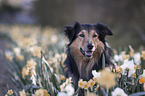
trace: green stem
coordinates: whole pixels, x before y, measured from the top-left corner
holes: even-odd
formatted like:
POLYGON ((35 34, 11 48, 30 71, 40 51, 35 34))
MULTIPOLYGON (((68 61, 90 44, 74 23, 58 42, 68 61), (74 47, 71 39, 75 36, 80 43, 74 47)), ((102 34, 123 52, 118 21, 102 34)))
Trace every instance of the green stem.
POLYGON ((135 92, 136 86, 138 82, 139 78, 137 78, 133 87, 132 92, 133 94, 135 92))
POLYGON ((79 86, 74 94, 74 96, 77 95, 78 91, 79 93, 80 88, 79 86))

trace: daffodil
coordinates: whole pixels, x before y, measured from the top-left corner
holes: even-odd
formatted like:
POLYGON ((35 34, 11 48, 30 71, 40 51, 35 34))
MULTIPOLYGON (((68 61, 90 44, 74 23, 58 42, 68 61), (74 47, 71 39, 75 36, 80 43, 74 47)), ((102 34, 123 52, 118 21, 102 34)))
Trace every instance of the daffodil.
POLYGON ((115 66, 117 74, 118 73, 122 71, 122 70, 119 66, 115 66))
POLYGON ((89 87, 89 85, 87 81, 83 81, 83 88, 87 90, 89 87))
POLYGON ((53 44, 55 44, 57 42, 58 38, 56 35, 52 35, 50 38, 50 42, 53 44))
POLYGON ((24 61, 24 55, 20 54, 19 56, 16 56, 17 59, 21 61, 24 61))
POLYGON ((114 55, 114 60, 118 62, 119 60, 119 55, 115 54, 117 55, 114 55))
POLYGON ((123 56, 123 60, 129 60, 130 59, 130 55, 128 54, 127 54, 123 56))
POLYGON ((63 92, 60 92, 56 95, 59 96, 68 96, 67 93, 63 92))
POLYGON ((13 49, 15 54, 17 55, 15 56, 19 56, 21 53, 21 49, 18 47, 17 47, 13 49))
POLYGON ((100 72, 95 71, 97 70, 92 70, 92 73, 94 77, 98 77, 99 79, 100 76, 100 72))
POLYGON ((132 58, 134 54, 134 51, 130 51, 129 54, 132 58))
POLYGON ((139 76, 140 80, 139 78, 139 83, 143 84, 144 82, 145 84, 145 70, 143 70, 143 74, 139 76))
POLYGON ((29 70, 34 69, 35 69, 36 64, 38 64, 32 59, 28 61, 27 62, 26 68, 27 67, 31 69, 29 70))
POLYGON ((114 56, 114 60, 117 62, 121 61, 128 60, 130 59, 130 55, 128 53, 127 55, 125 51, 122 51, 121 54, 117 55, 116 53, 114 56))
POLYGON ((68 96, 72 96, 73 95, 75 90, 74 89, 71 84, 68 84, 65 88, 65 90, 68 96))
POLYGON ((40 90, 36 90, 35 95, 36 96, 51 96, 47 93, 49 92, 45 89, 38 89, 40 90))
POLYGON ((35 46, 34 47, 33 54, 35 56, 39 56, 37 57, 41 58, 41 47, 35 46))
MULTIPOLYGON (((68 85, 68 89, 70 87, 71 88, 73 87, 70 86, 72 81, 70 80, 73 78, 70 77, 68 78, 67 78, 65 82, 61 85, 60 84, 60 89, 62 92, 67 90, 66 88, 68 85)), ((72 89, 72 90, 73 90, 74 89, 72 89)))
POLYGON ((134 75, 135 71, 134 66, 135 66, 133 60, 127 61, 129 60, 125 60, 123 65, 119 66, 122 68, 122 74, 125 75, 126 75, 126 70, 129 70, 128 77, 130 77, 133 73, 134 75))
POLYGON ((81 78, 78 83, 78 85, 79 87, 84 88, 83 84, 83 80, 81 78))
POLYGON ((93 79, 96 83, 97 81, 97 77, 93 77, 93 79))
POLYGON ((19 39, 18 38, 17 43, 20 48, 25 48, 29 46, 31 46, 37 44, 37 40, 34 38, 27 37, 23 37, 19 39))
POLYGON ((145 51, 142 51, 141 54, 142 59, 143 58, 144 61, 145 59, 145 51))
POLYGON ((62 58, 66 59, 67 55, 66 53, 61 53, 62 58))
POLYGON ((66 84, 71 84, 72 80, 72 77, 70 77, 66 79, 66 84))
POLYGON ((94 82, 91 78, 88 82, 90 88, 94 88, 93 87, 95 84, 95 80, 94 82))
POLYGON ((97 78, 100 78, 100 72, 95 71, 97 70, 92 70, 93 78, 94 81, 97 82, 97 78))
POLYGON ((62 83, 64 84, 60 85, 60 89, 61 91, 65 91, 65 89, 66 83, 62 83))
POLYGON ((61 80, 65 80, 66 78, 63 74, 60 78, 61 80))
POLYGON ((131 45, 129 45, 129 49, 130 49, 129 53, 132 58, 134 54, 134 50, 131 45))
POLYGON ((29 68, 23 67, 21 74, 22 72, 22 78, 25 79, 25 76, 28 75, 29 75, 29 68))
POLYGON ((136 78, 136 74, 135 73, 131 75, 134 76, 132 77, 136 78))
POLYGON ((72 83, 71 78, 69 78, 65 81, 67 82, 65 82, 61 85, 60 86, 61 93, 60 91, 57 96, 61 96, 61 94, 63 94, 67 96, 72 96, 73 95, 75 90, 74 89, 72 86, 71 81, 72 83))
MULTIPOLYGON (((90 86, 90 85, 87 81, 83 81, 82 78, 80 81, 79 79, 78 85, 79 87, 87 90, 90 86)), ((91 82, 90 81, 90 83, 91 83, 91 82)))
POLYGON ((135 64, 137 65, 141 64, 141 58, 140 53, 135 53, 133 56, 135 64))
POLYGON ((112 93, 112 96, 128 96, 124 91, 124 90, 118 87, 116 88, 115 89, 112 93))
POLYGON ((116 85, 116 79, 115 81, 116 77, 116 74, 112 72, 107 68, 103 69, 105 70, 100 71, 101 75, 100 73, 100 78, 97 79, 97 83, 104 86, 108 89, 109 89, 114 86, 116 85))
POLYGON ((5 54, 5 58, 11 61, 13 60, 13 53, 9 51, 6 51, 5 54))
POLYGON ((43 89, 38 89, 40 90, 36 90, 35 95, 38 96, 44 96, 44 94, 43 89))
POLYGON ((126 55, 126 53, 127 52, 123 51, 121 53, 122 57, 124 55, 126 55))
POLYGON ((129 60, 130 59, 130 55, 128 53, 127 55, 125 51, 122 51, 121 54, 123 60, 129 60))
POLYGON ((10 95, 12 95, 14 93, 12 89, 10 90, 8 90, 7 94, 10 95))
POLYGON ((47 93, 49 92, 45 89, 43 89, 44 95, 45 96, 49 96, 51 95, 47 93))
POLYGON ((83 81, 81 78, 78 83, 78 85, 79 87, 87 90, 90 86, 90 85, 87 81, 83 81))
POLYGON ((117 55, 114 55, 114 59, 116 62, 120 61, 124 61, 123 60, 121 53, 120 55, 115 54, 117 55))
POLYGON ((96 93, 99 88, 100 86, 98 83, 95 89, 94 89, 96 93))
POLYGON ((141 76, 139 82, 139 83, 143 84, 141 83, 145 83, 145 77, 143 76, 141 76))
POLYGON ((25 90, 24 89, 21 91, 19 91, 19 95, 22 96, 26 96, 25 90))

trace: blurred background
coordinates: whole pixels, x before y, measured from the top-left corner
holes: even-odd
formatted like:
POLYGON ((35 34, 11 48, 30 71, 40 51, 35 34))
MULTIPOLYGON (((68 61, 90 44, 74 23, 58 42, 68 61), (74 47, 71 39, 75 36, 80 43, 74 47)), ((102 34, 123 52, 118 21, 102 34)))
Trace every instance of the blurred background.
POLYGON ((77 21, 81 23, 96 23, 98 22, 103 23, 110 27, 114 34, 114 36, 108 38, 109 44, 114 48, 124 47, 130 45, 131 45, 135 48, 139 48, 140 46, 145 45, 145 1, 143 0, 109 0, 110 1, 102 0, 0 0, 0 23, 3 24, 28 24, 44 26, 48 26, 53 27, 59 29, 61 33, 62 32, 65 25, 70 25, 77 21))
POLYGON ((17 47, 24 48, 28 45, 39 45, 47 48, 46 52, 50 51, 48 45, 52 44, 57 46, 51 48, 57 52, 54 53, 58 53, 56 50, 63 49, 65 45, 66 40, 64 38, 64 26, 68 25, 72 25, 76 21, 83 23, 103 23, 107 25, 112 31, 114 35, 111 37, 107 36, 107 40, 113 49, 119 49, 128 47, 129 44, 135 49, 139 49, 145 47, 145 0, 0 0, 0 62, 1 60, 0 67, 0 96, 4 96, 8 88, 13 88, 15 87, 9 77, 9 73, 11 73, 10 68, 11 70, 9 61, 5 57, 5 53, 9 48, 13 48, 17 47), (10 43, 6 41, 11 41, 10 43), (12 43, 12 45, 8 44, 12 43), (7 89, 3 89, 6 87, 7 89))

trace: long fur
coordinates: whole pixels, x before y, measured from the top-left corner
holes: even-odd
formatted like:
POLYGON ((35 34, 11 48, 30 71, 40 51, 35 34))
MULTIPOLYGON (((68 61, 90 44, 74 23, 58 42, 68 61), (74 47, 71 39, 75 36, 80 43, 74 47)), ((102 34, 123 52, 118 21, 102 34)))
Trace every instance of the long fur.
MULTIPOLYGON (((99 23, 94 25, 95 27, 96 25, 96 30, 101 32, 100 33, 99 40, 101 41, 100 44, 100 45, 96 51, 96 55, 94 56, 90 59, 83 59, 86 58, 80 55, 81 53, 77 52, 79 51, 74 49, 70 46, 75 46, 73 43, 77 37, 77 35, 80 31, 79 27, 77 27, 81 25, 82 24, 76 23, 75 22, 74 26, 70 26, 66 27, 65 33, 68 38, 70 42, 67 46, 67 59, 65 61, 65 67, 66 67, 65 71, 66 77, 72 77, 75 88, 76 90, 78 87, 78 82, 80 78, 87 81, 92 78, 92 74, 91 71, 93 70, 97 70, 97 71, 102 69, 102 63, 103 53, 105 57, 105 62, 106 66, 112 65, 111 64, 112 52, 111 47, 110 49, 107 43, 106 44, 105 36, 108 35, 112 35, 112 32, 104 25, 99 23)), ((80 96, 84 96, 83 90, 80 90, 79 95, 80 96)))

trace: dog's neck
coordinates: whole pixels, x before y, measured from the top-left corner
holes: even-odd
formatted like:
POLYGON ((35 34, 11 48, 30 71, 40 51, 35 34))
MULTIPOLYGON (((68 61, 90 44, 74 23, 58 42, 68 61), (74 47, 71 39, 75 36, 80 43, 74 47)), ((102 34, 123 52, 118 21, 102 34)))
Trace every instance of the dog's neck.
MULTIPOLYGON (((91 58, 87 59, 89 58, 85 59, 87 58, 83 58, 81 59, 77 60, 79 61, 75 60, 79 71, 80 77, 81 78, 85 80, 89 80, 92 75, 91 76, 91 71, 96 62, 97 60, 95 62, 94 58, 91 58)), ((98 59, 97 57, 96 59, 98 59)))
POLYGON ((85 56, 80 53, 81 52, 76 52, 79 50, 71 49, 70 52, 72 56, 72 57, 74 60, 78 69, 79 74, 81 79, 85 80, 89 80, 92 76, 92 71, 91 73, 93 66, 94 66, 98 64, 98 60, 100 57, 103 51, 104 50, 99 51, 101 50, 95 52, 93 55, 93 57, 91 58, 83 57, 85 56))

